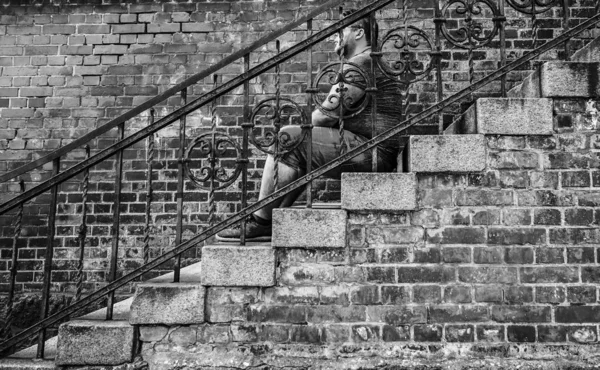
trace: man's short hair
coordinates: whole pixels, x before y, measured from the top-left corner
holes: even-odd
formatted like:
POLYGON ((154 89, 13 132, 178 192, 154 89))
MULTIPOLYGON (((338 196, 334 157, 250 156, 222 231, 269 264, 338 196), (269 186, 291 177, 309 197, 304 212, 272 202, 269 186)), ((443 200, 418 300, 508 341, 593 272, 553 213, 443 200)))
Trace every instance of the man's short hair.
MULTIPOLYGON (((359 28, 363 29, 366 37, 367 45, 371 45, 371 27, 370 16, 366 16, 361 18, 356 22, 349 27, 354 28, 359 28)), ((356 12, 357 9, 350 8, 342 12, 342 17, 344 18, 356 12)), ((378 26, 375 21, 375 37, 378 38, 378 26)))

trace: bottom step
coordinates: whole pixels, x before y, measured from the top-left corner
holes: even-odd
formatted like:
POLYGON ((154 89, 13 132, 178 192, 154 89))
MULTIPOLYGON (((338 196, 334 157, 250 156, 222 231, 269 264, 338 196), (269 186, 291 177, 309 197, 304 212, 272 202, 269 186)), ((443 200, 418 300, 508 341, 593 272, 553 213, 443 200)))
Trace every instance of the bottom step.
POLYGON ((21 359, 10 359, 0 359, 0 370, 31 370, 50 369, 54 370, 56 367, 53 361, 45 360, 21 359))
POLYGON ((59 340, 56 361, 56 365, 118 365, 134 361, 133 360, 135 337, 135 329, 126 321, 96 321, 82 320, 62 324, 59 328, 59 340))

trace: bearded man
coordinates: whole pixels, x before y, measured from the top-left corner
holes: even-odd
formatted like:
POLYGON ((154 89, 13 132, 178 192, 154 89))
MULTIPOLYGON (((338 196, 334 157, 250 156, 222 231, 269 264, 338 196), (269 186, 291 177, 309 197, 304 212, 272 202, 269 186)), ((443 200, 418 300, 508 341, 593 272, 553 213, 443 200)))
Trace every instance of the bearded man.
MULTIPOLYGON (((401 93, 398 84, 386 77, 376 68, 376 118, 374 128, 372 124, 372 115, 373 103, 369 102, 367 106, 354 117, 344 119, 343 144, 339 128, 339 119, 334 116, 340 102, 340 95, 357 108, 367 97, 367 82, 363 76, 371 76, 371 20, 366 17, 339 32, 336 39, 336 52, 348 62, 343 67, 343 74, 346 78, 347 82, 334 84, 322 104, 324 109, 334 113, 332 117, 315 108, 312 115, 312 168, 316 169, 340 156, 343 152, 354 148, 401 122, 401 93)), ((270 241, 272 225, 272 212, 274 208, 287 207, 291 206, 301 193, 301 189, 287 195, 255 212, 246 222, 246 241, 270 241)), ((300 145, 294 149, 280 157, 278 163, 278 187, 285 186, 306 174, 308 145, 300 145)), ((395 138, 384 141, 377 146, 377 172, 390 172, 395 168, 399 144, 395 138)), ((366 151, 341 165, 335 170, 328 172, 326 176, 339 179, 342 172, 372 172, 372 151, 366 151)), ((276 163, 272 155, 268 155, 262 176, 259 200, 264 199, 275 191, 274 173, 276 163)), ((239 240, 241 231, 239 226, 221 231, 217 236, 217 240, 228 241, 239 240)), ((292 141, 301 140, 303 134, 300 126, 284 126, 281 131, 287 134, 292 141)), ((344 18, 353 13, 353 9, 343 13, 344 18)), ((377 31, 377 25, 373 28, 377 31)))

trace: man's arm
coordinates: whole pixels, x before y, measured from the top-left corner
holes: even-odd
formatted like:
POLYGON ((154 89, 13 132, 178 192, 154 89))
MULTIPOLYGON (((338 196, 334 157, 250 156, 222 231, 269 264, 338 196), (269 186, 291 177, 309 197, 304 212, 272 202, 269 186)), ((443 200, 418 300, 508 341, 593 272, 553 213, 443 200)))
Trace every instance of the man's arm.
MULTIPOLYGON (((339 115, 339 92, 340 85, 337 84, 332 86, 328 95, 322 103, 323 107, 331 111, 335 115, 339 115)), ((333 118, 326 115, 317 108, 312 113, 312 122, 313 126, 322 127, 332 127, 338 124, 340 118, 333 118)), ((359 87, 345 83, 344 86, 345 90, 343 94, 344 99, 351 98, 353 103, 355 104, 363 98, 365 91, 359 87)))

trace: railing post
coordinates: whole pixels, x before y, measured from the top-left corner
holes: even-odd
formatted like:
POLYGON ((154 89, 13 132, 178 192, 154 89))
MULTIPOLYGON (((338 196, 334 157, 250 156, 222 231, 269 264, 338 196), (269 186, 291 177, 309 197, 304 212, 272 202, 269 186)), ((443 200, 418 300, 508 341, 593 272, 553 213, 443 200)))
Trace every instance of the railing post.
MULTIPOLYGON (((241 209, 247 208, 247 185, 248 173, 249 143, 249 131, 253 125, 250 121, 250 100, 249 93, 250 91, 249 80, 245 79, 243 86, 243 121, 242 126, 243 130, 242 145, 242 160, 245 162, 242 164, 241 201, 241 209)), ((245 218, 241 220, 240 227, 240 245, 245 245, 246 243, 245 237, 246 231, 246 220, 245 218)), ((243 67, 244 73, 248 72, 250 68, 250 53, 244 55, 243 62, 243 67)))
MULTIPOLYGON (((178 171, 177 194, 176 192, 177 208, 176 231, 175 242, 175 246, 179 245, 182 241, 183 225, 183 202, 184 180, 184 168, 183 163, 186 144, 186 114, 180 118, 178 161, 177 167, 178 171)), ((180 253, 176 258, 174 269, 174 276, 173 281, 176 283, 180 281, 180 273, 182 257, 180 253)), ((182 106, 187 105, 187 87, 181 91, 181 98, 182 106)))
MULTIPOLYGON (((500 67, 504 67, 506 64, 506 34, 505 27, 506 23, 505 12, 505 7, 504 0, 498 0, 499 13, 501 18, 498 22, 499 29, 500 47, 500 67)), ((507 94, 507 89, 506 85, 507 79, 506 75, 501 76, 501 96, 506 98, 507 94)))
MULTIPOLYGON (((440 103, 443 99, 443 91, 442 70, 441 66, 442 64, 441 41, 441 23, 443 22, 439 0, 435 0, 435 15, 434 19, 435 27, 435 35, 436 55, 435 54, 436 61, 436 73, 437 95, 437 103, 440 103)), ((438 122, 438 134, 443 134, 444 128, 443 115, 443 111, 437 114, 438 122)))
MULTIPOLYGON (((13 320, 14 312, 14 296, 16 277, 18 270, 18 255, 19 251, 18 240, 21 235, 22 219, 23 215, 24 203, 21 203, 19 207, 15 221, 15 228, 12 243, 12 250, 10 272, 9 288, 7 300, 6 320, 3 331, 4 339, 10 338, 11 334, 10 332, 13 320)), ((20 193, 23 193, 25 189, 24 181, 20 178, 19 185, 20 193)))
MULTIPOLYGON (((87 201, 89 186, 89 168, 85 170, 84 174, 82 194, 82 211, 81 222, 78 233, 79 245, 79 252, 76 279, 76 289, 75 300, 80 301, 83 288, 83 267, 84 261, 85 243, 87 235, 87 225, 86 221, 87 215, 87 201)), ((90 148, 87 144, 85 148, 87 160, 90 156, 90 148)))
MULTIPOLYGON (((50 293, 53 256, 55 233, 58 190, 59 185, 57 184, 52 187, 51 194, 51 198, 48 217, 48 235, 45 253, 44 268, 44 276, 40 317, 43 321, 48 316, 50 293)), ((46 329, 42 328, 39 332, 38 335, 37 358, 43 358, 45 349, 46 329)), ((53 176, 58 175, 60 168, 60 157, 53 160, 53 176)))
MULTIPOLYGON (((209 194, 209 208, 208 225, 213 227, 217 209, 215 195, 215 189, 217 186, 215 179, 216 173, 217 153, 216 142, 217 116, 216 118, 217 110, 217 99, 213 98, 211 106, 211 145, 209 157, 211 172, 209 194)), ((218 83, 218 74, 213 74, 213 88, 216 88, 218 83)))
MULTIPOLYGON (((319 91, 315 88, 314 88, 312 83, 313 77, 313 50, 312 45, 307 48, 307 87, 306 91, 307 95, 307 109, 308 129, 306 137, 307 156, 306 170, 308 175, 312 170, 312 153, 313 149, 312 136, 312 131, 313 127, 312 122, 312 113, 314 109, 313 102, 313 94, 319 91)), ((309 181, 306 186, 306 208, 312 208, 312 181, 309 181)), ((313 28, 312 19, 307 20, 307 37, 311 37, 313 34, 313 28)))
MULTIPOLYGON (((146 196, 145 213, 144 245, 143 248, 143 263, 146 264, 150 259, 151 216, 151 210, 153 191, 152 187, 153 183, 152 179, 153 173, 153 169, 154 149, 155 145, 154 138, 154 134, 150 134, 148 137, 147 156, 146 155, 147 169, 146 196)), ((154 124, 155 112, 154 107, 150 111, 150 125, 154 124)))
MULTIPOLYGON (((366 93, 370 94, 371 114, 371 137, 375 137, 377 134, 375 129, 377 118, 377 89, 376 74, 377 62, 376 57, 373 53, 373 51, 378 51, 377 28, 374 11, 369 14, 371 31, 370 32, 371 54, 371 86, 367 86, 366 93)), ((378 170, 378 158, 377 145, 372 150, 372 172, 376 173, 378 170)))
MULTIPOLYGON (((569 22, 570 18, 568 0, 564 0, 562 1, 563 13, 563 32, 565 32, 569 30, 569 22)), ((570 44, 570 39, 566 39, 564 46, 565 52, 565 61, 569 61, 571 57, 570 44)), ((600 1, 596 0, 596 10, 597 12, 600 7, 600 1)))
MULTIPOLYGON (((107 282, 112 282, 116 279, 117 273, 117 265, 119 245, 120 227, 120 209, 121 201, 122 179, 123 155, 125 150, 121 150, 116 154, 115 163, 115 170, 116 174, 115 181, 115 189, 113 205, 113 223, 111 231, 112 241, 110 261, 109 272, 107 282)), ((114 295, 116 291, 110 291, 107 296, 108 296, 106 315, 106 320, 112 320, 113 316, 114 295)), ((124 139, 124 123, 121 123, 118 127, 118 139, 119 141, 124 139)))

